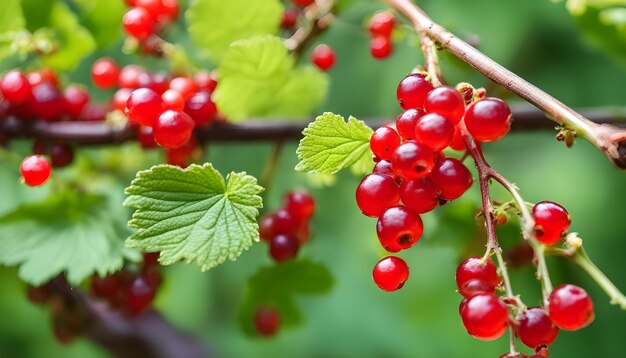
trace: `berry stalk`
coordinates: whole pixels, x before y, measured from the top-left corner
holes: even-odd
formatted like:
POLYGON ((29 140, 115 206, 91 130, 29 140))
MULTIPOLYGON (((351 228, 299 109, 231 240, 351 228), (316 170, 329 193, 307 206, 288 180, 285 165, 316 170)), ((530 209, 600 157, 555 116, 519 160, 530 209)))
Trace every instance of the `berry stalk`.
POLYGON ((606 276, 591 260, 583 248, 581 246, 572 257, 573 261, 576 263, 588 273, 608 295, 610 299, 610 303, 613 304, 618 305, 621 309, 626 310, 626 297, 606 276))
MULTIPOLYGON (((421 39, 427 37, 436 43, 439 47, 447 50, 457 57, 470 65, 488 78, 524 99, 543 111, 555 122, 574 131, 577 135, 586 139, 597 148, 603 151, 613 164, 621 169, 626 169, 626 130, 605 124, 598 124, 591 121, 548 94, 507 69, 430 19, 419 7, 409 0, 385 0, 390 6, 406 16, 414 26, 421 39)), ((430 57, 430 50, 425 52, 425 58, 430 57)), ((422 49, 426 45, 422 43, 422 49)))

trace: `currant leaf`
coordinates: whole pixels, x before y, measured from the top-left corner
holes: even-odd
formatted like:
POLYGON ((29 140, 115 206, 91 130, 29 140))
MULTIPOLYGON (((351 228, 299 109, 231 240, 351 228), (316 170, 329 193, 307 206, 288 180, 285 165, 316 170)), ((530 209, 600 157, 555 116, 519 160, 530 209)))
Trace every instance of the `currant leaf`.
POLYGON ((189 25, 188 29, 192 40, 198 47, 204 49, 211 58, 219 61, 225 54, 230 44, 238 40, 245 39, 258 35, 277 33, 283 12, 283 6, 279 0, 196 0, 191 5, 186 14, 189 25))
POLYGON ((117 29, 120 25, 120 20, 127 9, 126 3, 122 0, 76 0, 75 3, 78 9, 79 15, 81 22, 92 34, 99 49, 104 49, 111 45, 119 39, 120 34, 116 31, 111 31, 111 29, 117 29))
POLYGON ((21 205, 11 212, 0 218, 0 263, 9 266, 19 266, 19 276, 28 283, 37 286, 42 284, 64 272, 69 282, 77 285, 94 273, 104 276, 121 268, 125 258, 135 262, 140 259, 139 253, 124 246, 123 238, 128 235, 129 231, 125 224, 125 215, 119 215, 118 203, 103 196, 66 191, 51 196, 40 202, 21 205))
POLYGON ((227 258, 235 260, 259 238, 258 225, 256 219, 262 206, 262 199, 258 194, 265 189, 258 185, 256 178, 245 173, 229 173, 226 184, 222 175, 207 162, 202 166, 194 164, 185 169, 168 165, 157 165, 148 170, 139 172, 125 192, 129 195, 123 205, 136 210, 128 226, 140 230, 127 239, 126 244, 130 247, 137 247, 150 252, 160 252, 159 262, 165 266, 183 260, 189 263, 196 261, 201 270, 208 270, 224 262, 227 258))
POLYGON ((252 318, 257 308, 266 306, 275 308, 279 311, 281 318, 281 324, 286 327, 299 325, 302 321, 302 316, 294 298, 298 295, 320 295, 330 292, 334 282, 332 275, 324 265, 304 259, 260 268, 258 272, 249 278, 243 300, 238 313, 240 325, 246 333, 252 335, 255 331, 252 318))
POLYGON ((310 67, 294 68, 294 62, 282 40, 273 36, 262 36, 246 40, 236 41, 231 47, 218 68, 220 75, 220 83, 213 96, 219 110, 234 122, 255 117, 270 118, 285 117, 300 118, 308 116, 322 102, 326 95, 328 84, 327 75, 310 67))
POLYGON ((363 164, 368 159, 371 163, 372 154, 369 144, 373 131, 364 122, 350 116, 347 124, 342 116, 326 112, 309 125, 303 132, 304 137, 300 142, 297 152, 300 161, 295 168, 296 171, 312 173, 334 174, 341 170, 356 164, 355 170, 363 172, 371 171, 371 167, 363 164))

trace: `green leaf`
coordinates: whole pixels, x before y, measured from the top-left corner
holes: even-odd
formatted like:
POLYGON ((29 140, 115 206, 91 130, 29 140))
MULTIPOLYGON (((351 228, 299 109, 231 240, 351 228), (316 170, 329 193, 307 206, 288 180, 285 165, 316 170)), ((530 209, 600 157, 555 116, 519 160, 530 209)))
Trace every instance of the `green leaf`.
POLYGON ((295 169, 300 172, 334 174, 343 169, 356 164, 357 170, 363 172, 367 168, 366 161, 371 162, 372 154, 369 145, 370 138, 373 132, 363 121, 350 117, 347 124, 342 116, 327 112, 320 116, 303 131, 304 137, 300 142, 297 152, 299 161, 295 169))
POLYGON ((98 48, 105 48, 116 42, 121 37, 121 24, 120 20, 127 8, 126 3, 122 0, 74 0, 79 11, 81 22, 91 33, 93 36, 98 48))
POLYGON ((205 50, 210 57, 219 61, 224 55, 230 44, 238 40, 245 39, 258 35, 277 34, 283 12, 283 6, 279 0, 195 0, 187 10, 186 17, 189 25, 188 29, 192 39, 197 46, 205 50))
POLYGON ((41 285, 61 273, 65 272, 68 280, 75 286, 94 273, 105 275, 113 272, 122 267, 124 258, 135 261, 139 260, 139 252, 125 248, 123 238, 127 236, 129 231, 119 213, 119 207, 102 196, 66 191, 50 196, 44 201, 32 204, 23 204, 12 212, 0 218, 0 263, 9 266, 19 265, 19 276, 25 281, 33 285, 41 285))
POLYGON ((287 116, 295 118, 307 116, 325 99, 328 83, 326 75, 317 70, 310 67, 300 68, 294 68, 294 62, 282 40, 273 36, 264 36, 251 39, 238 41, 232 45, 218 68, 220 83, 214 94, 214 98, 221 112, 227 116, 232 122, 257 117, 276 118, 282 116, 287 116))
POLYGON ((19 0, 14 0, 12 1, 0 1, 0 60, 11 54, 11 48, 13 36, 11 36, 11 33, 19 32, 24 29, 25 23, 22 13, 19 0))
POLYGON ((259 238, 258 225, 256 219, 262 206, 262 199, 258 194, 263 190, 255 178, 245 173, 230 173, 227 177, 228 182, 226 185, 223 176, 208 163, 201 166, 194 164, 185 169, 168 165, 157 165, 148 170, 139 172, 126 191, 129 196, 123 204, 136 210, 128 225, 140 230, 127 239, 126 244, 131 247, 138 247, 150 252, 161 251, 159 262, 165 266, 184 260, 188 263, 196 261, 202 271, 210 269, 224 262, 227 258, 235 260, 259 238))
POLYGON ((286 327, 299 325, 303 318, 294 299, 295 295, 320 295, 329 292, 333 285, 333 277, 324 265, 305 260, 298 260, 262 268, 248 280, 245 294, 238 314, 240 323, 244 331, 248 334, 254 334, 253 317, 258 307, 271 307, 277 309, 281 316, 281 324, 286 327))

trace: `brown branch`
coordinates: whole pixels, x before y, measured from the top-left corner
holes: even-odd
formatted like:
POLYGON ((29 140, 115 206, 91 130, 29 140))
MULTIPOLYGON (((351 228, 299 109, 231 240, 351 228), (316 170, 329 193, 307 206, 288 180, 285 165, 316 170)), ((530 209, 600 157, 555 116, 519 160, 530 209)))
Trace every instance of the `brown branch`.
MULTIPOLYGON (((23 121, 13 117, 8 117, 0 121, 0 138, 3 134, 6 139, 25 138, 39 138, 49 140, 55 140, 74 144, 91 145, 118 144, 136 138, 133 130, 129 128, 115 129, 103 122, 63 122, 23 121)), ((298 140, 302 137, 302 131, 313 118, 306 121, 288 120, 251 119, 245 122, 237 124, 231 124, 217 123, 213 126, 196 129, 196 135, 200 141, 269 141, 298 140)), ((531 106, 512 106, 514 120, 511 131, 547 130, 555 127, 546 118, 542 112, 531 106)), ((589 108, 581 110, 589 118, 597 122, 626 125, 626 108, 607 109, 603 108, 589 108)), ((365 123, 374 128, 391 123, 392 119, 365 119, 365 123)))
POLYGON ((70 305, 78 308, 84 317, 84 334, 92 341, 110 352, 116 357, 134 357, 185 358, 208 357, 209 353, 204 345, 189 335, 185 334, 165 320, 157 311, 151 310, 137 317, 127 317, 116 311, 111 310, 107 305, 96 301, 88 297, 77 289, 73 288, 62 278, 57 278, 52 281, 52 289, 70 305))
POLYGON ((548 94, 502 66, 430 19, 419 7, 409 0, 384 0, 392 7, 400 12, 409 19, 419 34, 424 34, 436 42, 439 47, 447 50, 493 81, 519 96, 549 115, 556 122, 575 131, 577 135, 585 138, 596 147, 604 152, 614 165, 622 169, 626 169, 626 130, 609 125, 596 123, 583 116, 548 94))

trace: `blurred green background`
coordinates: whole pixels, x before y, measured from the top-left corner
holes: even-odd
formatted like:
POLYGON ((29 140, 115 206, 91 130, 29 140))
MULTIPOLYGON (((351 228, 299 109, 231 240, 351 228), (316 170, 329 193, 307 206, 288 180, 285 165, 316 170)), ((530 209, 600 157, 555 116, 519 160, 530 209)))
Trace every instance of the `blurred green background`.
MULTIPOLYGON (((472 339, 463 328, 457 311, 461 296, 455 293, 454 270, 464 256, 483 253, 484 238, 473 218, 480 201, 476 185, 463 198, 425 216, 426 234, 414 248, 400 254, 411 267, 411 277, 403 289, 393 293, 382 292, 371 282, 371 269, 382 255, 375 234, 375 221, 361 215, 354 201, 354 190, 360 179, 346 172, 339 175, 334 186, 320 187, 308 177, 294 172, 296 142, 285 147, 266 207, 272 209, 280 205, 282 193, 296 187, 309 188, 319 202, 313 224, 314 237, 299 255, 324 264, 336 280, 328 295, 296 298, 305 320, 301 326, 281 331, 275 339, 250 338, 241 331, 236 318, 247 280, 261 267, 271 265, 265 244, 255 245, 236 262, 226 263, 204 274, 194 267, 180 264, 165 268, 166 280, 158 295, 156 307, 179 328, 195 333, 217 356, 232 357, 260 356, 309 357, 496 357, 508 350, 508 335, 490 343, 472 339)), ((544 0, 473 0, 423 0, 419 2, 433 18, 462 37, 478 38, 480 50, 572 107, 626 105, 624 64, 589 41, 562 4, 544 0)), ((519 186, 526 201, 552 200, 563 204, 573 216, 572 230, 579 232, 591 257, 620 288, 626 289, 623 254, 626 250, 626 223, 623 204, 626 197, 626 175, 615 170, 601 154, 581 139, 571 150, 554 140, 554 131, 531 133, 512 133, 499 143, 485 145, 485 155, 494 167, 519 186)), ((394 97, 398 81, 422 60, 412 37, 403 37, 391 59, 379 63, 370 57, 363 19, 384 6, 376 1, 353 0, 321 40, 337 51, 337 66, 330 71, 331 87, 326 103, 320 110, 362 118, 380 116, 393 118, 400 112, 394 97)), ((107 356, 103 350, 82 339, 67 348, 54 343, 47 309, 30 304, 25 297, 25 285, 16 278, 16 269, 0 268, 0 357, 78 357, 107 356)), ((626 348, 626 313, 609 304, 607 296, 576 265, 559 258, 548 258, 554 284, 575 283, 587 289, 596 305, 596 318, 592 325, 578 332, 561 332, 551 349, 553 357, 619 357, 626 348)), ((271 148, 270 144, 209 144, 207 158, 222 172, 244 170, 258 177, 271 148)), ((3 154, 0 171, 0 215, 22 202, 42 199, 51 188, 32 189, 17 185, 19 157, 27 152, 27 143, 16 143, 17 156, 3 154)), ((540 288, 531 266, 511 271, 514 290, 530 305, 539 304, 540 288)), ((440 58, 449 82, 465 81, 492 88, 485 79, 444 53, 440 58)), ((117 148, 130 156, 110 155, 106 157, 142 158, 124 165, 133 169, 145 169, 155 158, 143 159, 135 148, 117 148)), ((89 82, 89 67, 101 53, 89 57, 69 78, 84 83, 89 82)), ((501 229, 505 247, 519 240, 515 227, 501 229)), ((132 170, 118 176, 116 185, 121 188, 132 179, 132 170)), ((83 151, 89 158, 102 157, 95 148, 83 151)), ((500 190, 494 189, 495 198, 507 199, 500 190)), ((120 43, 106 54, 119 53, 120 43)), ((505 95, 497 87, 492 94, 505 95)))

